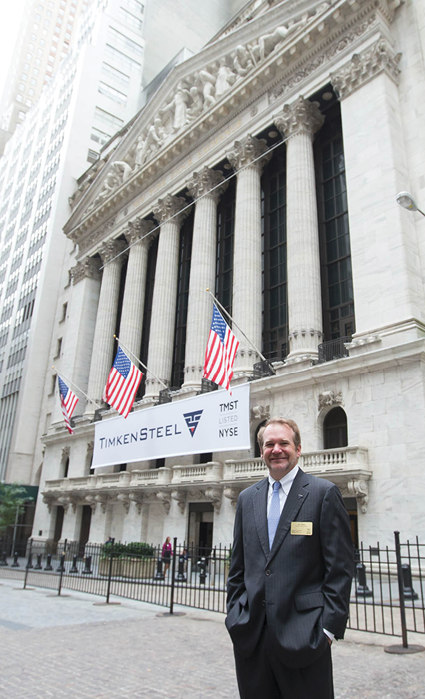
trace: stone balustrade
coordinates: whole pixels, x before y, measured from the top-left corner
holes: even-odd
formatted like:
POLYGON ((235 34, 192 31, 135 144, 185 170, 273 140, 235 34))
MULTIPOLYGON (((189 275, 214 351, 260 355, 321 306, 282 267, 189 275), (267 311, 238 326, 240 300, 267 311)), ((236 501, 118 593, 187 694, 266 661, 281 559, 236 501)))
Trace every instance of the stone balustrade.
POLYGON ((219 462, 207 462, 209 463, 196 465, 180 466, 178 465, 173 467, 173 473, 172 484, 187 483, 208 483, 221 481, 222 477, 223 465, 219 462))
MULTIPOLYGON (((80 493, 93 494, 99 498, 103 492, 106 497, 114 498, 130 493, 157 493, 166 495, 172 487, 183 493, 191 485, 203 488, 207 494, 212 484, 216 484, 220 489, 225 488, 225 496, 236 502, 238 492, 267 475, 267 468, 260 457, 240 460, 227 460, 223 463, 219 462, 209 462, 205 464, 181 465, 156 469, 125 471, 117 473, 107 473, 75 478, 65 478, 46 481, 43 493, 46 502, 53 504, 57 501, 60 505, 62 496, 71 503, 79 504, 81 497, 80 493)), ((301 455, 299 462, 301 468, 308 473, 330 480, 339 486, 345 497, 356 497, 364 512, 368 501, 368 484, 373 472, 369 469, 367 449, 355 446, 309 452, 301 455)))

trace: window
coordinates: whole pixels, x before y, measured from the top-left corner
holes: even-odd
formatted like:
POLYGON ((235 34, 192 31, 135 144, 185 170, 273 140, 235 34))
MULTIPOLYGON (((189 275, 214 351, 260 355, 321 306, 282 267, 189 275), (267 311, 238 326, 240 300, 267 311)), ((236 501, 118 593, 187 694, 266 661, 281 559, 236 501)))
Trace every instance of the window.
POLYGON ((127 96, 121 92, 101 81, 98 88, 98 92, 109 97, 111 99, 120 104, 125 105, 127 100, 127 96))
POLYGON ((54 357, 56 359, 60 357, 62 346, 62 338, 58 338, 56 347, 56 351, 54 357))
POLYGON ((103 63, 102 68, 102 73, 109 78, 122 85, 127 87, 130 82, 130 77, 124 73, 120 71, 106 63, 103 63))
POLYGON ((25 102, 26 106, 32 106, 32 100, 28 99, 25 102))
POLYGON ((232 296, 233 262, 234 230, 235 206, 235 192, 236 178, 234 177, 229 181, 228 188, 222 196, 217 207, 217 251, 216 274, 216 296, 228 313, 232 314, 232 296))
POLYGON ((68 305, 69 304, 65 303, 62 306, 62 313, 61 318, 59 322, 62 323, 66 320, 67 311, 68 305))
POLYGON ((22 95, 18 94, 16 97, 16 101, 21 102, 23 101, 23 99, 22 95))
POLYGON ((32 85, 36 85, 37 83, 37 82, 35 78, 31 78, 30 83, 32 85))
POLYGON ((341 337, 351 337, 355 330, 355 322, 350 243, 344 157, 341 121, 339 103, 335 103, 327 114, 325 123, 316 138, 315 146, 317 165, 320 254, 321 259, 323 323, 325 341, 335 340, 341 337))
POLYGON ((21 84, 18 85, 18 89, 21 91, 24 91, 25 89, 25 85, 21 83, 21 84))
POLYGON ((93 126, 92 128, 91 135, 91 139, 96 142, 97 142, 101 145, 103 145, 108 142, 109 138, 110 140, 110 135, 93 126))
POLYGON ((26 55, 26 59, 29 60, 33 59, 32 58, 32 54, 31 53, 27 53, 26 55))
POLYGON ((129 26, 133 27, 137 30, 141 30, 143 26, 142 20, 136 17, 122 7, 120 7, 119 15, 122 20, 129 26))
POLYGON ((119 130, 123 124, 123 120, 108 112, 96 106, 95 111, 95 117, 100 121, 113 127, 114 131, 119 130))
POLYGON ((25 73, 22 73, 21 76, 21 80, 26 81, 28 77, 29 76, 25 73))
POLYGON ((172 380, 172 386, 180 387, 184 380, 185 347, 186 339, 187 314, 189 291, 190 267, 192 246, 193 226, 193 207, 191 213, 183 223, 180 234, 180 245, 178 275, 178 281, 175 328, 174 339, 174 350, 172 380))
POLYGON ((19 111, 18 113, 18 117, 19 119, 23 119, 25 116, 25 112, 23 111, 19 111))
POLYGON ((32 72, 33 72, 33 75, 38 76, 39 72, 39 69, 38 68, 34 68, 32 72))
POLYGON ((329 412, 326 416, 323 423, 324 445, 324 449, 333 449, 348 446, 347 421, 346 413, 344 411, 341 407, 336 407, 329 412))
POLYGON ((34 89, 30 88, 28 91, 28 95, 30 96, 34 96, 34 89))
POLYGON ((263 354, 267 359, 286 357, 288 351, 287 286, 286 218, 286 151, 283 144, 279 149, 275 150, 272 159, 265 170, 262 179, 262 225, 263 279, 262 283, 263 293, 263 354))
POLYGON ((143 53, 143 47, 112 27, 109 27, 109 36, 116 45, 126 50, 130 50, 135 53, 139 54, 141 56, 143 53))
POLYGON ((97 161, 99 157, 99 153, 91 149, 88 150, 87 160, 88 162, 93 163, 97 161))
POLYGON ((139 71, 142 65, 137 61, 131 58, 114 47, 107 44, 106 46, 105 53, 109 56, 122 67, 128 69, 132 70, 139 71))

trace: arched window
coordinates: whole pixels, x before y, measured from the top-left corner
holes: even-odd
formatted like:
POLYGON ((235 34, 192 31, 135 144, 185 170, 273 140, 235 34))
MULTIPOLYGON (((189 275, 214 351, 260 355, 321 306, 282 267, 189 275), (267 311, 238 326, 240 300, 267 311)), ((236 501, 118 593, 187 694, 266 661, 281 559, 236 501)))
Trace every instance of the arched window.
POLYGON ((340 407, 336 407, 329 412, 326 416, 323 424, 324 442, 324 449, 332 449, 348 446, 347 419, 344 410, 340 407))

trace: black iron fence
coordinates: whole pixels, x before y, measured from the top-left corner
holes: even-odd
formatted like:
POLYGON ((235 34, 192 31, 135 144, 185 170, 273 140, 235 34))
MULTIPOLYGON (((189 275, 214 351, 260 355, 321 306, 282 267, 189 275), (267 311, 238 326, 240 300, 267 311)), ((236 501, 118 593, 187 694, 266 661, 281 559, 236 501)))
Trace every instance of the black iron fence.
MULTIPOLYGON (((103 596, 108 603, 111 595, 162 605, 172 612, 175 604, 225 613, 226 586, 231 554, 230 546, 207 549, 179 544, 174 538, 173 555, 168 560, 162 556, 162 547, 143 544, 124 544, 113 542, 102 545, 85 545, 83 555, 78 544, 61 543, 54 551, 44 545, 29 542, 25 557, 18 552, 11 556, 0 546, 0 576, 21 580, 24 587, 31 585, 55 589, 60 596, 62 587, 103 596)), ((425 633, 425 545, 416 540, 400 544, 399 533, 395 531, 394 546, 362 546, 355 551, 356 573, 353 581, 348 628, 357 630, 402 637, 403 645, 407 645, 407 632, 425 633)))

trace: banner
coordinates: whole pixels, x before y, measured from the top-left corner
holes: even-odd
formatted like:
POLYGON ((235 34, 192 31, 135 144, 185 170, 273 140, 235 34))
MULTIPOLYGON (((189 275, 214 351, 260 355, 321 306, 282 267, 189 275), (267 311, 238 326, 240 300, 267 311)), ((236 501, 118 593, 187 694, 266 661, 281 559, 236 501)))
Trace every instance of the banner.
POLYGON ((225 390, 215 391, 184 400, 157 406, 129 414, 126 420, 120 416, 95 423, 95 440, 92 467, 99 467, 167 457, 213 452, 250 449, 249 414, 249 383, 232 389, 232 396, 225 390))

